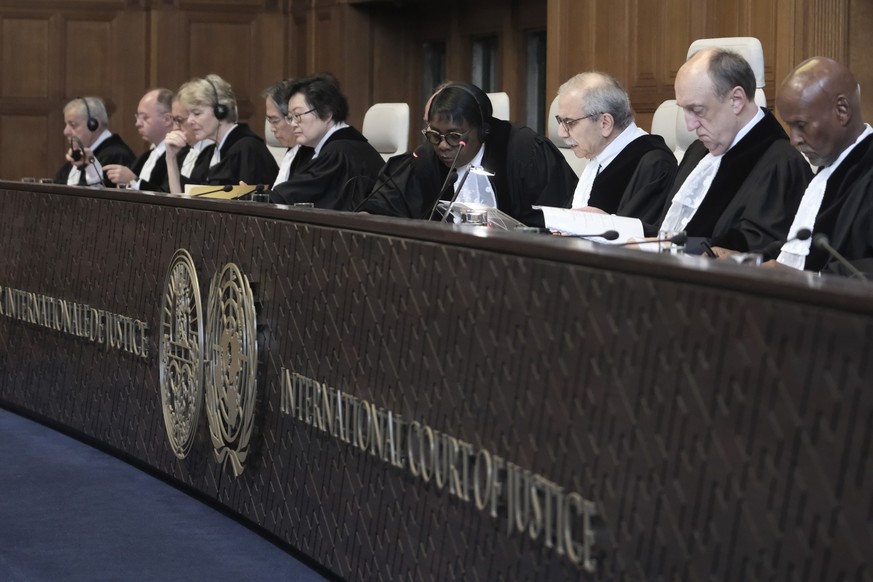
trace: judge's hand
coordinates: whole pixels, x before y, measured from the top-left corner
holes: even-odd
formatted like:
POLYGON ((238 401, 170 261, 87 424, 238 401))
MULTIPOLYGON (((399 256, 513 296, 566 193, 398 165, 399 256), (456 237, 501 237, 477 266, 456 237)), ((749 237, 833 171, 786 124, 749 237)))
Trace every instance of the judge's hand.
POLYGON ((82 169, 89 164, 94 157, 92 152, 89 148, 81 147, 80 143, 80 147, 68 149, 65 158, 69 162, 78 168, 82 169), (74 151, 78 153, 78 160, 73 156, 74 151))
POLYGON ((175 158, 179 151, 187 145, 183 131, 175 130, 168 133, 165 137, 165 143, 167 159, 171 158, 175 158))
POLYGON ((715 246, 711 248, 713 252, 718 260, 726 260, 729 256, 740 254, 740 252, 738 251, 728 249, 721 247, 715 246))
POLYGON ((577 211, 594 213, 599 214, 608 214, 608 213, 599 208, 588 206, 581 207, 572 209, 577 211))
POLYGON ((137 180, 137 176, 128 167, 117 164, 110 164, 105 166, 104 167, 104 172, 111 182, 117 185, 127 185, 136 180, 137 180))

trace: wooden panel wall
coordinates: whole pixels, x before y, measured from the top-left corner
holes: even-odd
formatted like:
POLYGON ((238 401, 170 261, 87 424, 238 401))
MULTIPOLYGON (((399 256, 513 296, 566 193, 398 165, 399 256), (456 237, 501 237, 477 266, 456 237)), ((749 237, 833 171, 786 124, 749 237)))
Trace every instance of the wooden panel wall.
MULTIPOLYGON (((104 95, 110 110, 112 127, 137 151, 145 148, 134 128, 133 117, 138 99, 151 86, 177 87, 189 77, 215 71, 230 81, 236 90, 242 117, 258 132, 263 132, 263 89, 278 79, 327 70, 338 76, 350 100, 350 121, 359 127, 366 109, 374 102, 407 101, 413 110, 412 133, 418 130, 425 95, 421 95, 421 42, 440 39, 447 43, 446 75, 453 79, 469 79, 472 38, 495 34, 499 42, 501 88, 511 95, 513 116, 521 120, 524 110, 524 31, 532 29, 548 30, 547 92, 550 97, 564 79, 589 68, 611 72, 628 88, 641 125, 647 128, 656 105, 672 96, 675 74, 691 41, 701 37, 752 35, 761 38, 765 52, 768 101, 772 103, 778 82, 803 58, 823 53, 849 63, 864 87, 873 87, 873 59, 865 38, 873 28, 873 4, 868 0, 628 0, 330 0, 2 0, 0 20, 0 178, 52 176, 63 161, 62 106, 69 99, 86 94, 104 95)), ((873 119, 873 88, 861 92, 867 117, 873 119)))

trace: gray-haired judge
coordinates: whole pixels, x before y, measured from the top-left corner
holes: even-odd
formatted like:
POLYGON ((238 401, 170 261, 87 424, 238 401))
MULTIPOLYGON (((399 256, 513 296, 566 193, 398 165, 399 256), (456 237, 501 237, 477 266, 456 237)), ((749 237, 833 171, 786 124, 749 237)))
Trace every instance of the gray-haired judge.
POLYGON ((66 162, 55 175, 55 183, 73 185, 90 186, 101 185, 109 187, 114 185, 103 173, 103 166, 111 164, 129 165, 137 158, 119 135, 111 133, 108 127, 108 114, 103 100, 98 97, 88 96, 73 99, 66 104, 63 111, 65 125, 63 134, 68 143, 66 162))
POLYGON ((601 210, 606 213, 633 217, 653 223, 660 215, 677 169, 676 158, 661 136, 651 135, 636 125, 627 93, 615 78, 599 72, 585 72, 572 77, 559 88, 557 114, 560 135, 577 157, 589 159, 576 187, 571 205, 572 208, 601 210))

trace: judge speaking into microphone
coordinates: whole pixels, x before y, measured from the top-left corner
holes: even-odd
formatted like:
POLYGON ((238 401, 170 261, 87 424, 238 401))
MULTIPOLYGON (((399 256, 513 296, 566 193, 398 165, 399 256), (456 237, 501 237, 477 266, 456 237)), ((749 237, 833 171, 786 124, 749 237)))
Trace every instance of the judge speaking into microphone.
POLYGON ((534 205, 560 206, 576 185, 577 177, 555 146, 546 138, 527 128, 494 118, 490 100, 484 91, 472 84, 451 82, 442 85, 431 98, 427 113, 427 126, 423 131, 426 143, 415 151, 391 158, 383 169, 370 195, 357 209, 374 214, 424 219, 441 217, 439 213, 432 214, 432 210, 440 200, 450 201, 457 192, 457 202, 484 204, 498 209, 518 220, 532 226, 542 226, 542 213, 533 209, 534 205), (492 175, 466 172, 471 167, 482 167, 492 175))

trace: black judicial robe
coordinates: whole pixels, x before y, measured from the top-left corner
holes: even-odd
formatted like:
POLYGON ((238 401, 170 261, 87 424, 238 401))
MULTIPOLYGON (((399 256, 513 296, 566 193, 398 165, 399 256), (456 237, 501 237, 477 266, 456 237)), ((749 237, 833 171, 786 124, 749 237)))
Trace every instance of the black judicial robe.
MULTIPOLYGON (((92 152, 100 163, 102 167, 112 164, 117 164, 129 167, 137 157, 118 134, 113 134, 105 140, 92 152)), ((66 162, 60 169, 55 177, 55 183, 60 184, 66 184, 68 178, 73 166, 70 162, 66 162)), ((106 176, 104 171, 103 181, 103 185, 110 188, 116 186, 106 176)), ((85 172, 83 172, 79 185, 86 185, 85 180, 85 172)))
MULTIPOLYGON (((240 123, 228 134, 221 148, 221 159, 216 165, 208 168, 202 181, 195 181, 195 173, 182 183, 221 185, 238 185, 240 181, 250 184, 272 184, 278 172, 278 166, 273 156, 268 149, 263 139, 253 133, 247 124, 240 123)), ((208 151, 207 166, 211 159, 216 145, 205 148, 201 156, 208 151)), ((198 157, 198 167, 202 158, 198 157)))
MULTIPOLYGON (((156 161, 151 173, 149 180, 140 180, 139 190, 143 191, 164 192, 168 192, 169 190, 166 161, 166 153, 163 153, 156 161)), ((131 168, 134 174, 139 177, 151 153, 150 149, 136 159, 131 168)))
MULTIPOLYGON (((578 178, 552 142, 529 128, 515 125, 502 120, 492 119, 482 166, 494 175, 489 178, 495 193, 498 209, 520 221, 535 226, 543 226, 542 211, 532 209, 533 205, 566 207, 571 200, 578 178)), ((382 171, 369 199, 359 209, 374 214, 412 218, 427 218, 437 198, 449 201, 453 195, 451 180, 443 192, 439 191, 448 174, 448 168, 439 160, 433 147, 427 142, 414 152, 393 157, 382 171)))
MULTIPOLYGON (((186 184, 200 185, 206 183, 207 176, 214 149, 214 145, 210 145, 202 149, 198 155, 189 177, 184 176, 180 174, 180 183, 183 189, 186 184)), ((177 153, 176 161, 180 171, 192 146, 186 146, 177 153)))
POLYGON ((360 132, 352 127, 345 127, 334 132, 325 142, 318 156, 313 158, 314 148, 300 147, 292 164, 288 180, 276 186, 271 193, 271 201, 286 204, 310 202, 319 208, 342 210, 353 210, 371 188, 384 162, 383 158, 360 132))
MULTIPOLYGON (((873 134, 858 144, 828 179, 821 207, 815 221, 814 232, 826 234, 834 248, 862 271, 869 274, 873 272, 873 134)), ((849 272, 825 251, 811 248, 805 264, 805 270, 828 272, 850 276, 849 272)))
POLYGON ((676 174, 678 165, 675 156, 665 143, 663 137, 655 135, 644 135, 630 142, 596 177, 593 183, 588 205, 602 210, 608 213, 637 218, 643 221, 652 223, 658 220, 666 201, 667 195, 676 174))
MULTIPOLYGON (((785 238, 812 173, 809 165, 803 157, 791 144, 785 132, 770 112, 764 109, 765 117, 725 154, 707 194, 686 228, 688 237, 710 239, 713 245, 743 252, 762 250, 770 243, 785 238)), ((662 222, 675 194, 694 168, 709 152, 698 139, 689 147, 682 161, 658 223, 662 222)), ((647 234, 654 235, 658 229, 647 228, 647 234)))

